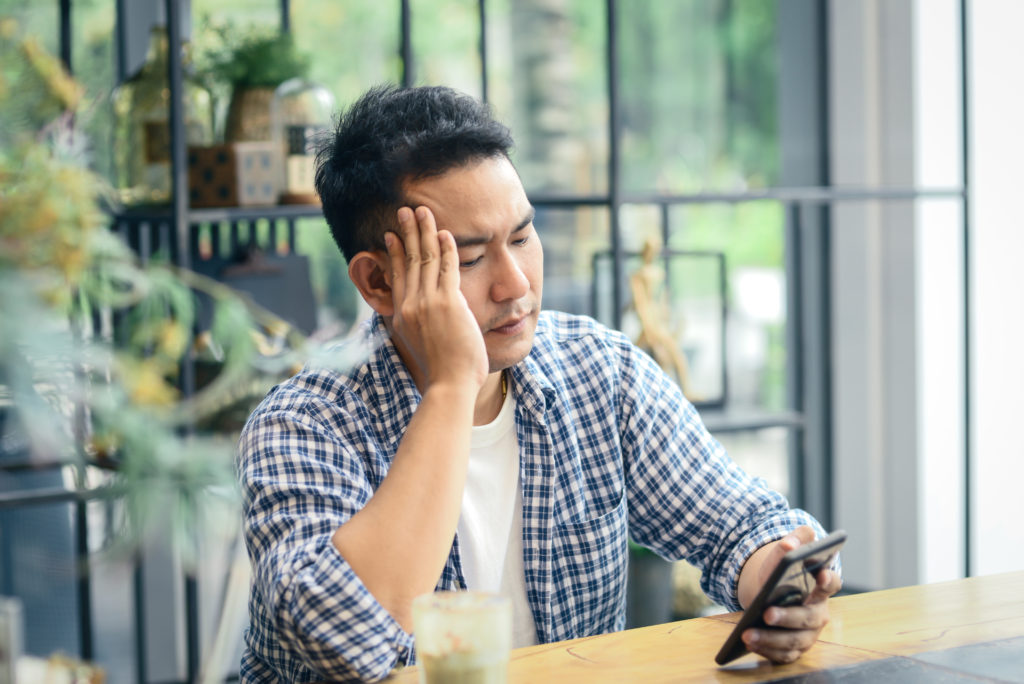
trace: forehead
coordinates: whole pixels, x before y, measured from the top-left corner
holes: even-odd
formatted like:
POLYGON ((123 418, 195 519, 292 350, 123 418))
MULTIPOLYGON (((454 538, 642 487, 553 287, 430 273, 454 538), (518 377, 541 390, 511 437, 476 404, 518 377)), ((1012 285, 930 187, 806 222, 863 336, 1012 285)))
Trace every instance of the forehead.
POLYGON ((443 174, 422 179, 406 181, 403 185, 403 194, 406 202, 412 206, 425 205, 433 211, 439 228, 449 230, 458 236, 469 231, 513 229, 531 209, 517 172, 507 157, 482 159, 450 170, 443 174))

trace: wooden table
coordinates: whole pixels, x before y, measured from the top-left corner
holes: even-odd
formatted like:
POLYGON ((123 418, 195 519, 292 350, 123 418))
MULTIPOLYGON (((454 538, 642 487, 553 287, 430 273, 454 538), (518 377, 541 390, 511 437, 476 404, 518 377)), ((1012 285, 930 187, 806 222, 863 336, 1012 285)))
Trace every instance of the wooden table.
MULTIPOLYGON (((849 681, 910 681, 907 677, 891 675, 893 667, 930 668, 944 658, 943 681, 1024 681, 1024 638, 1005 642, 1001 640, 1024 636, 1024 571, 840 597, 830 601, 832 621, 821 634, 819 643, 794 664, 777 666, 750 654, 724 667, 716 666, 713 657, 739 617, 737 612, 514 650, 511 657, 510 682, 556 682, 560 684, 579 684, 601 682, 722 682, 737 683, 792 678, 800 682, 803 674, 861 664, 874 675, 849 681), (995 643, 1010 643, 1020 655, 1020 661, 1003 659, 1001 674, 1009 661, 1011 674, 1003 679, 961 678, 947 663, 967 660, 954 653, 942 653, 949 648, 995 643)), ((409 684, 417 681, 416 668, 406 668, 388 681, 409 684)), ((916 681, 932 681, 927 672, 915 672, 916 681)))

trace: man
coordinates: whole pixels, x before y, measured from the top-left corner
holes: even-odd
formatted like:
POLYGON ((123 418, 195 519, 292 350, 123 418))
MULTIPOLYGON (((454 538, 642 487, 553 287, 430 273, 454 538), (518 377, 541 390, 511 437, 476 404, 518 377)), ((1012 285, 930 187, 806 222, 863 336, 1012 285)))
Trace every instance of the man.
MULTIPOLYGON (((703 590, 730 609, 747 605, 784 552, 823 534, 818 523, 733 465, 673 382, 623 336, 583 317, 541 311, 543 256, 531 206, 508 155, 512 139, 483 104, 444 88, 370 90, 343 116, 318 161, 317 188, 333 235, 348 262, 349 276, 375 314, 365 333, 376 345, 366 362, 346 373, 310 368, 274 389, 250 418, 240 442, 240 474, 244 490, 247 540, 255 576, 242 681, 376 680, 414 657, 410 607, 413 597, 437 589, 469 588, 504 592, 513 599, 516 646, 561 640, 623 628, 628 535, 668 558, 687 558, 703 569, 703 590)), ((807 605, 766 610, 766 622, 781 629, 752 629, 744 637, 750 649, 780 663, 793 660, 812 645, 828 618, 826 599, 840 587, 836 572, 824 570, 807 605)))

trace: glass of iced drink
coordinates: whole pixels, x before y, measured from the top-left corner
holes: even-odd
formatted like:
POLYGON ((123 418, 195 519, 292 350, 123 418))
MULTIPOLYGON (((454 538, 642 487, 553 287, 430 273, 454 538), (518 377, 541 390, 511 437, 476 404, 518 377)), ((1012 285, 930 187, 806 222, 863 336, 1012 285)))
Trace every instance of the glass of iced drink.
POLYGON ((423 595, 414 599, 412 607, 420 684, 506 684, 512 636, 512 616, 510 600, 506 597, 490 593, 470 591, 448 591, 423 595))

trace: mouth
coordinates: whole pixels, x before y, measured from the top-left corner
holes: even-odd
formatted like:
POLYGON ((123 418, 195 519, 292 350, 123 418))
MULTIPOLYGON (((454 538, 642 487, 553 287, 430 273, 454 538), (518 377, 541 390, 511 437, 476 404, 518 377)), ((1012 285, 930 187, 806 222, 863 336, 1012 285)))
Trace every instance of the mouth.
POLYGON ((492 327, 489 332, 505 336, 512 336, 517 335, 524 331, 527 325, 530 315, 531 314, 527 313, 513 318, 507 319, 500 324, 492 327))

